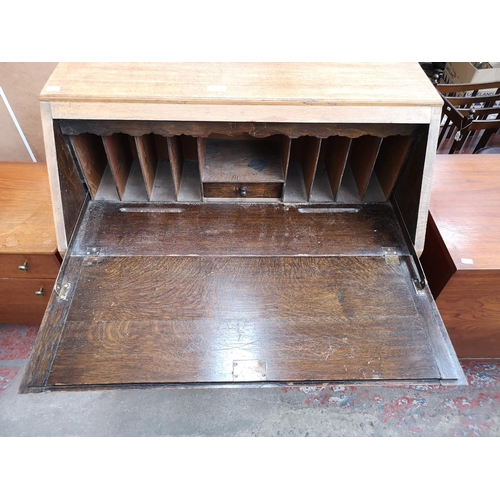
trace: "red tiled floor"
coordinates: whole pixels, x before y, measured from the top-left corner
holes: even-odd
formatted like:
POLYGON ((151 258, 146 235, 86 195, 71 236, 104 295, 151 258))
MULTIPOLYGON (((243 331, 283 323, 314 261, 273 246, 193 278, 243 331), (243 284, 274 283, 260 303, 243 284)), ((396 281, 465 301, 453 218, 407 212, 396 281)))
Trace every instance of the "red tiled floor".
POLYGON ((23 360, 29 358, 34 344, 39 327, 39 325, 20 325, 0 324, 0 361, 11 360, 23 360))
MULTIPOLYGON (((292 386, 263 390, 261 394, 264 399, 271 393, 278 394, 287 419, 296 410, 318 412, 321 418, 330 418, 333 426, 327 430, 320 426, 314 428, 316 420, 302 422, 304 428, 291 426, 287 434, 308 435, 362 435, 385 436, 498 436, 500 431, 500 360, 461 360, 469 386, 404 385, 360 386, 346 385, 292 386)), ((18 395, 13 380, 26 363, 38 329, 38 325, 0 325, 0 393, 2 398, 15 398, 27 406, 32 403, 22 395, 18 395)), ((185 397, 192 392, 147 391, 122 391, 120 397, 131 397, 131 410, 137 407, 133 397, 156 397, 161 398, 165 396, 185 397)), ((267 428, 261 424, 247 435, 278 435, 287 426, 278 420, 267 428)), ((51 396, 68 404, 68 393, 51 396)), ((100 397, 115 398, 114 391, 105 392, 100 397)), ((220 389, 212 394, 217 397, 224 390, 220 389)), ((82 392, 80 397, 85 398, 93 395, 82 392)), ((77 404, 73 410, 77 415, 80 408, 77 404)), ((232 397, 239 397, 236 389, 232 397)), ((19 422, 17 415, 12 422, 19 422)), ((37 395, 42 400, 45 395, 37 395)))

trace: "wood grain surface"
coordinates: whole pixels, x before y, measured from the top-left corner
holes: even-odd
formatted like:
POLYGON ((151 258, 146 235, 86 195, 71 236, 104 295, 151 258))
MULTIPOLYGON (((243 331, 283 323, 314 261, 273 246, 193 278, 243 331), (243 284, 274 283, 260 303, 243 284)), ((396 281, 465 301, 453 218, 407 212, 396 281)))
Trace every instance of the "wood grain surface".
POLYGON ((500 357, 500 273, 499 242, 500 226, 498 215, 500 204, 500 163, 498 155, 438 155, 436 161, 427 239, 422 261, 440 312, 458 356, 463 358, 486 357, 500 357))
POLYGON ((157 134, 154 134, 154 138, 159 162, 160 161, 168 161, 169 159, 169 154, 168 149, 167 138, 157 134))
POLYGON ((0 278, 54 278, 58 273, 60 266, 60 261, 59 257, 56 253, 52 254, 32 254, 20 253, 6 254, 0 253, 0 278), (26 264, 27 271, 20 271, 18 267, 26 264))
MULTIPOLYGON (((428 147, 428 138, 426 134, 422 133, 415 138, 409 152, 408 161, 404 164, 393 192, 393 196, 400 209, 403 219, 417 251, 423 250, 423 243, 425 236, 426 223, 428 214, 425 210, 425 217, 422 216, 422 205, 425 205, 425 198, 430 195, 430 190, 424 191, 422 188, 426 175, 425 170, 425 158, 428 147), (424 231, 422 236, 419 232, 420 228, 424 231), (425 224, 421 227, 423 217, 425 224)), ((430 177, 427 175, 428 188, 430 189, 430 177)))
POLYGON ((78 257, 73 257, 68 253, 63 262, 56 284, 71 283, 71 288, 66 300, 59 300, 53 289, 49 300, 49 304, 42 320, 32 353, 21 382, 19 392, 23 393, 37 391, 46 386, 53 360, 57 350, 57 346, 63 332, 65 322, 80 275, 83 259, 78 257))
POLYGON ((0 323, 39 323, 42 319, 46 308, 55 282, 55 278, 0 278, 0 323), (34 293, 43 289, 44 296, 38 296, 34 293))
POLYGON ((325 165, 333 195, 333 199, 336 200, 344 172, 351 145, 351 140, 347 137, 337 136, 329 139, 328 140, 325 159, 325 165))
POLYGON ((449 335, 458 356, 462 358, 469 358, 500 357, 500 269, 492 270, 473 270, 459 270, 453 275, 440 294, 436 302, 449 335))
POLYGON ((388 265, 382 257, 305 258, 130 257, 89 259, 83 269, 48 381, 49 385, 232 381, 233 360, 262 359, 267 363, 268 380, 287 380, 439 378, 439 371, 431 355, 431 350, 404 271, 398 266, 388 265), (384 293, 380 294, 380 283, 384 283, 384 293))
POLYGON ((202 174, 202 183, 211 182, 259 183, 266 182, 275 183, 284 181, 284 169, 282 163, 281 144, 279 139, 251 140, 243 140, 205 139, 202 174))
POLYGON ((289 161, 290 163, 291 147, 292 141, 290 137, 285 135, 280 135, 281 147, 281 161, 283 169, 283 174, 285 182, 288 174, 289 161))
POLYGON ((204 197, 219 198, 263 198, 278 199, 282 197, 283 183, 225 183, 221 182, 215 183, 209 183, 205 182, 203 185, 203 191, 204 197))
POLYGON ((133 159, 130 146, 128 141, 128 137, 122 134, 115 134, 111 136, 104 136, 103 141, 111 170, 116 184, 120 199, 124 196, 125 190, 133 159))
POLYGON ((141 168, 145 185, 149 200, 151 199, 158 162, 158 155, 156 149, 154 134, 147 134, 135 138, 136 145, 141 168))
POLYGON ((384 139, 381 144, 374 168, 377 177, 386 199, 389 199, 391 195, 401 169, 406 159, 412 142, 412 138, 408 136, 392 136, 384 139))
POLYGON ((123 133, 134 136, 146 133, 153 133, 170 137, 185 134, 195 137, 207 137, 214 134, 220 134, 231 137, 246 134, 256 138, 265 138, 274 135, 284 135, 291 138, 296 138, 304 136, 313 136, 324 139, 338 135, 351 138, 356 138, 366 134, 383 138, 395 134, 412 135, 423 126, 407 123, 305 123, 248 122, 236 122, 232 121, 216 122, 210 120, 202 121, 177 121, 167 120, 163 121, 139 120, 108 120, 72 119, 60 119, 58 120, 64 135, 75 135, 83 133, 91 133, 99 135, 111 135, 115 133, 123 133))
POLYGON ((321 139, 313 137, 305 137, 304 141, 301 164, 303 172, 307 201, 309 201, 318 163, 321 145, 321 139))
POLYGON ((176 196, 178 197, 180 186, 184 159, 182 154, 182 150, 179 137, 168 137, 167 140, 168 145, 170 162, 172 171, 173 182, 174 182, 176 196))
POLYGON ((500 155, 473 155, 461 154, 459 155, 437 155, 435 164, 430 207, 430 211, 457 270, 478 269, 500 269, 500 155), (471 259, 472 263, 468 260, 464 264, 461 259, 471 259))
MULTIPOLYGON (((57 166, 52 166, 57 168, 56 174, 59 181, 55 188, 51 183, 51 194, 54 189, 59 189, 62 203, 63 219, 66 238, 70 241, 80 216, 89 198, 88 189, 82 181, 82 178, 71 150, 69 139, 63 136, 59 128, 58 124, 54 124, 54 137, 57 162, 57 166)), ((55 216, 54 221, 58 221, 55 216)))
POLYGON ((101 138, 93 134, 84 133, 76 136, 70 136, 71 143, 92 195, 92 197, 95 197, 105 169, 108 162, 101 138))
POLYGON ((121 204, 91 202, 75 244, 74 255, 86 255, 87 247, 99 247, 102 255, 269 255, 383 255, 383 247, 396 247, 400 253, 408 252, 393 210, 389 204, 369 204, 361 206, 303 205, 293 206, 277 204, 232 204, 222 203, 190 204, 121 204))
POLYGON ((42 163, 8 163, 0 162, 0 254, 55 254, 57 247, 47 169, 46 165, 42 163))
POLYGON ((424 250, 420 258, 423 267, 431 290, 434 298, 437 299, 443 289, 456 271, 456 268, 436 225, 431 213, 429 215, 424 250))
POLYGON ((194 104, 208 102, 238 104, 266 103, 271 104, 348 105, 371 106, 375 105, 396 106, 402 105, 423 106, 441 106, 442 102, 438 94, 418 63, 140 63, 79 63, 59 63, 41 94, 41 100, 62 101, 80 101, 170 103, 194 104))
POLYGON ((352 141, 352 143, 349 157, 349 161, 356 183, 356 184, 361 201, 363 199, 369 184, 381 143, 379 138, 371 136, 364 136, 352 141))

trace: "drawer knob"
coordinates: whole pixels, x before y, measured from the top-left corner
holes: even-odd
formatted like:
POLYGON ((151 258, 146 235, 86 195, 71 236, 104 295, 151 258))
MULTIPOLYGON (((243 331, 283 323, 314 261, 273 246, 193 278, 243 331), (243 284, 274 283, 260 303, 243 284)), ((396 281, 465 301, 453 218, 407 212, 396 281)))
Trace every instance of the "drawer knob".
POLYGON ((22 265, 18 266, 18 270, 22 272, 27 272, 28 270, 28 264, 26 260, 22 265))
POLYGON ((245 197, 247 196, 247 187, 245 186, 241 186, 239 189, 240 196, 245 197))
POLYGON ((44 291, 42 286, 38 291, 35 292, 35 295, 40 296, 44 296, 44 291))

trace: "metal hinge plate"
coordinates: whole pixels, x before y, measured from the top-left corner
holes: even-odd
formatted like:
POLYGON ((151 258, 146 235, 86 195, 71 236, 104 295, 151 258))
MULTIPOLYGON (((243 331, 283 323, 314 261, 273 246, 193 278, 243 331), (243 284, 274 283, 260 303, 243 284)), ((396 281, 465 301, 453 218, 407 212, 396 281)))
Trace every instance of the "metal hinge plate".
POLYGON ((69 292, 71 288, 71 284, 72 283, 68 282, 62 285, 57 285, 55 290, 59 300, 63 300, 66 301, 68 297, 69 292))
POLYGON ((413 278, 412 281, 414 287, 417 294, 418 295, 425 295, 425 288, 427 284, 426 280, 422 279, 413 278))
POLYGON ((238 360, 233 362, 233 380, 236 382, 264 381, 267 379, 266 370, 266 362, 262 360, 238 360))
POLYGON ((398 253, 396 248, 392 247, 383 247, 384 257, 387 264, 398 265, 400 264, 400 261, 398 253))
POLYGON ((88 256, 99 256, 101 252, 101 248, 97 247, 87 247, 86 254, 88 256))

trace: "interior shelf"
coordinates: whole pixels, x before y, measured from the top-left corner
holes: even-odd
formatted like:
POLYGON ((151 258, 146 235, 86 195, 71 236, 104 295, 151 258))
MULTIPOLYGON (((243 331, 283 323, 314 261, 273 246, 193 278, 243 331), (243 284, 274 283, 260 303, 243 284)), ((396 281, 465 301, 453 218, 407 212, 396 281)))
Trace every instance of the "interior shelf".
POLYGON ((205 143, 202 170, 202 182, 235 182, 239 183, 264 182, 283 183, 285 178, 280 151, 279 140, 249 140, 205 139, 205 143))

